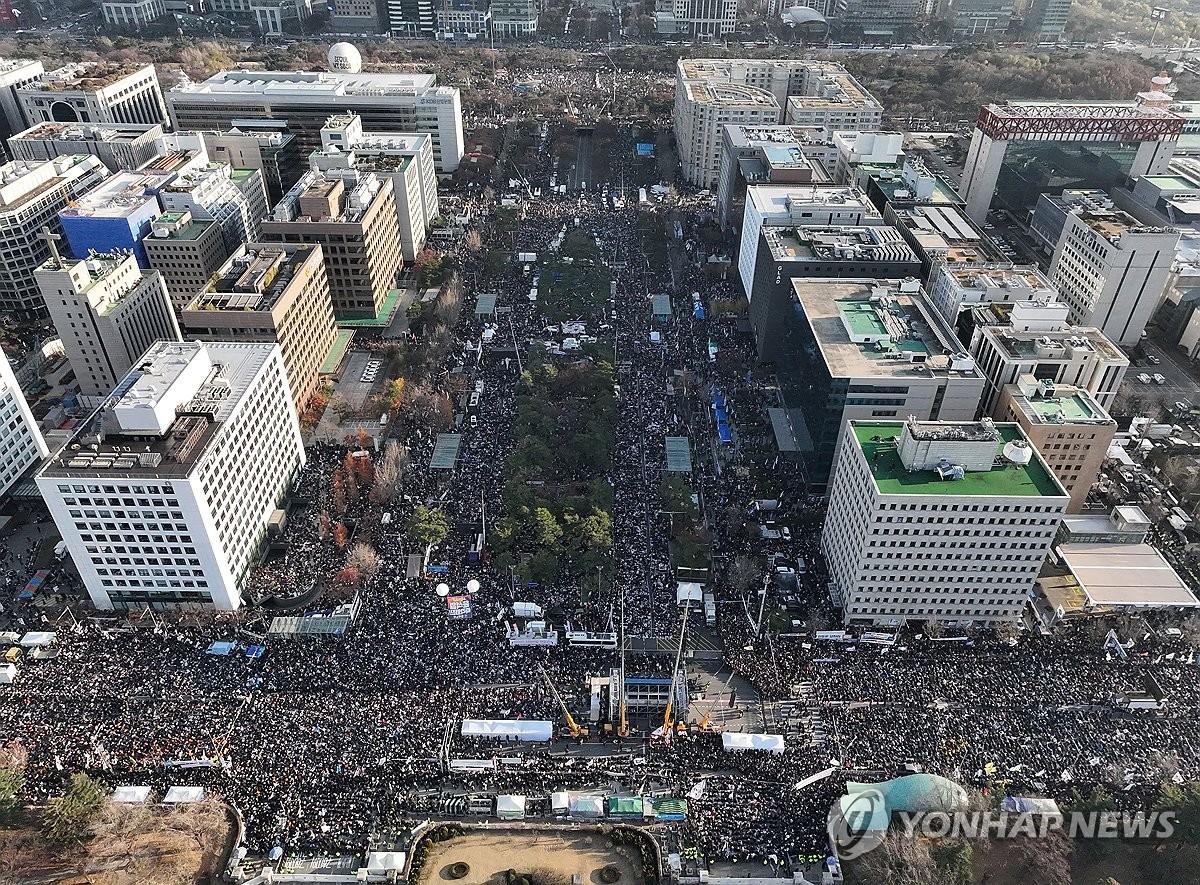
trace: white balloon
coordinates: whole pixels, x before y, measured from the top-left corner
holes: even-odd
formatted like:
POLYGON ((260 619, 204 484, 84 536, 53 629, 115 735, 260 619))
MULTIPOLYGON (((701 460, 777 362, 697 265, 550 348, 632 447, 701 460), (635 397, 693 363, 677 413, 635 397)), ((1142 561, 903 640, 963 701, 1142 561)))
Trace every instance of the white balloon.
POLYGON ((436 592, 438 596, 444 597, 449 595, 450 590, 449 586, 445 583, 439 583, 436 588, 436 592))
POLYGON ((330 69, 335 72, 356 73, 361 71, 362 63, 361 54, 353 44, 346 42, 339 42, 330 47, 327 57, 330 69))
POLYGON ((467 592, 472 594, 476 593, 480 590, 481 586, 480 581, 472 579, 466 584, 467 592))

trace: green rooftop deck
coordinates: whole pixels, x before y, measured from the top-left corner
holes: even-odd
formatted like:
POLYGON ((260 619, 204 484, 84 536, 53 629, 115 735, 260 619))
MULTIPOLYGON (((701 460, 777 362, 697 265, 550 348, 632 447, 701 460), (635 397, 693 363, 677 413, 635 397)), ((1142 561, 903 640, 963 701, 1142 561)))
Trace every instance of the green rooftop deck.
POLYGON ((865 300, 839 300, 837 306, 839 311, 852 331, 858 335, 888 335, 887 330, 882 321, 878 318, 874 305, 865 300))
MULTIPOLYGON (((932 470, 909 472, 900 460, 896 446, 904 425, 899 422, 854 422, 851 426, 870 467, 877 487, 881 493, 889 495, 939 495, 957 497, 1063 497, 1067 496, 1037 455, 1026 465, 1011 464, 984 472, 968 472, 960 480, 943 480, 932 470)), ((997 454, 1004 443, 1025 438, 1014 425, 996 425, 1001 438, 997 446, 997 454)))
POLYGON ((1060 412, 1064 423, 1089 420, 1099 417, 1096 411, 1084 397, 1078 394, 1069 396, 1048 398, 1025 398, 1032 412, 1038 416, 1045 423, 1057 423, 1060 412))

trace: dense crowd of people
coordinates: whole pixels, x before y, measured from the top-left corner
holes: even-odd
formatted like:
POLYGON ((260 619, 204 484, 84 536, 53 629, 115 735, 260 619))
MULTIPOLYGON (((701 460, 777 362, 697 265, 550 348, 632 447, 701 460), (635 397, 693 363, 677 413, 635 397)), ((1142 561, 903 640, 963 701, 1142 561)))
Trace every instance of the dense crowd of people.
MULTIPOLYGON (((464 423, 458 462, 453 472, 429 468, 437 435, 428 428, 396 422, 410 458, 401 496, 389 503, 390 522, 369 521, 381 572, 360 590, 357 622, 341 637, 265 638, 261 618, 132 626, 118 618, 93 618, 59 631, 53 659, 23 663, 18 681, 0 691, 0 741, 18 739, 29 749, 27 799, 55 796, 70 772, 86 770, 112 784, 204 785, 231 802, 245 818, 248 849, 302 854, 363 852, 378 829, 397 820, 437 814, 445 794, 518 791, 531 797, 565 789, 648 792, 690 798, 687 834, 713 860, 787 862, 823 854, 825 815, 847 778, 890 776, 908 762, 985 788, 1003 782, 1060 796, 1103 783, 1132 803, 1164 778, 1197 776, 1200 696, 1180 650, 1146 637, 1124 658, 1083 628, 1061 637, 945 644, 923 639, 883 648, 774 638, 751 622, 752 607, 726 595, 720 624, 727 662, 768 700, 789 699, 807 711, 808 732, 792 733, 782 755, 724 753, 718 734, 696 730, 667 741, 639 735, 505 747, 459 735, 463 718, 564 720, 551 682, 574 711, 583 710, 587 677, 616 667, 617 652, 598 648, 512 648, 503 634, 515 600, 526 598, 551 608, 578 594, 574 587, 520 587, 467 555, 478 525, 506 515, 500 467, 509 452, 521 364, 501 343, 523 352, 547 322, 518 261, 493 280, 469 273, 481 257, 459 245, 468 305, 479 292, 494 292, 509 313, 485 319, 463 310, 450 366, 485 392, 471 423, 464 423), (406 535, 405 522, 418 502, 444 509, 451 532, 427 557, 440 571, 409 577, 408 555, 426 552, 406 535), (1149 675, 1171 700, 1165 713, 1131 713, 1124 699, 1144 688, 1149 675), (455 618, 434 587, 442 582, 471 602, 471 618, 455 618), (455 759, 492 759, 502 754, 522 761, 469 772, 450 766, 455 759), (209 654, 215 639, 240 643, 232 655, 209 654), (483 323, 496 324, 495 347, 481 345, 483 323), (266 643, 263 657, 246 656, 246 646, 266 643)), ((588 327, 610 335, 620 395, 612 471, 614 578, 573 627, 605 631, 621 607, 631 637, 674 637, 681 627, 668 541, 671 523, 658 499, 667 435, 690 438, 695 488, 711 538, 718 575, 740 554, 815 559, 815 533, 766 544, 731 539, 736 515, 757 491, 735 466, 765 467, 736 440, 719 447, 710 403, 717 392, 754 410, 775 402, 745 371, 750 344, 735 322, 696 310, 733 294, 730 282, 711 280, 686 258, 658 268, 642 257, 638 206, 596 190, 522 202, 513 239, 488 247, 544 254, 575 224, 610 254, 616 294, 596 293, 588 327), (695 394, 690 408, 668 390, 685 375, 695 394), (655 319, 650 298, 670 294, 672 317, 655 319), (712 359, 713 347, 734 358, 712 359)), ((271 560, 258 595, 301 595, 344 554, 318 538, 314 523, 345 447, 318 445, 295 489, 298 507, 286 551, 271 560)), ((669 675, 672 654, 628 654, 627 672, 669 675)), ((462 200, 479 220, 493 209, 482 196, 462 200)), ((436 391, 449 391, 445 376, 432 378, 436 391)), ((780 487, 795 480, 783 464, 780 487)))

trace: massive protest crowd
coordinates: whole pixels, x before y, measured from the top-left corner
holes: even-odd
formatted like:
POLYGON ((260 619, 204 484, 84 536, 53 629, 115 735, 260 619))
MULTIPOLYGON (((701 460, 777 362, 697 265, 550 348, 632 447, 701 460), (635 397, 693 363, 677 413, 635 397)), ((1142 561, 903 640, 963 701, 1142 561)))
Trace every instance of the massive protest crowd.
MULTIPOLYGON (((361 589, 357 621, 342 637, 263 638, 263 627, 239 617, 185 625, 93 618, 58 633, 55 658, 23 664, 20 679, 0 692, 0 740, 19 739, 29 750, 27 798, 38 801, 58 793, 67 774, 84 769, 112 784, 205 785, 238 808, 246 823, 247 848, 304 854, 361 852, 380 826, 439 813, 447 793, 520 791, 530 797, 568 788, 647 791, 691 798, 688 832, 710 859, 780 861, 823 854, 825 814, 847 777, 890 776, 908 762, 988 789, 1002 782, 1059 795, 1104 784, 1133 805, 1164 777, 1196 777, 1199 697, 1182 661, 1183 650, 1149 634, 1123 655, 1083 628, 1060 637, 944 643, 915 638, 882 648, 757 635, 751 608, 726 593, 720 623, 726 659, 766 700, 793 699, 807 715, 780 756, 723 753, 719 735, 705 730, 654 742, 646 734, 504 748, 458 735, 463 718, 564 719, 539 670, 578 711, 587 676, 616 667, 617 652, 598 648, 511 648, 503 631, 522 597, 563 612, 577 630, 606 631, 621 608, 629 636, 674 637, 680 626, 669 539, 672 524, 659 501, 666 435, 689 437, 694 468, 690 481, 708 525, 716 574, 750 549, 766 571, 764 544, 730 540, 733 514, 758 492, 733 465, 762 468, 736 442, 719 450, 709 403, 715 390, 761 407, 774 402, 745 371, 749 344, 732 320, 709 316, 702 308, 730 295, 730 283, 709 280, 686 258, 656 267, 643 257, 636 206, 596 187, 591 193, 522 199, 515 234, 487 247, 548 255, 568 231, 581 230, 604 254, 616 288, 595 293, 581 321, 612 357, 620 395, 611 468, 614 570, 607 587, 576 609, 578 575, 567 571, 557 585, 516 587, 516 578, 467 557, 477 524, 507 515, 502 465, 513 449, 513 415, 531 342, 545 339, 546 303, 529 299, 530 277, 514 260, 496 280, 473 277, 468 297, 491 291, 508 312, 491 318, 465 311, 456 329, 456 366, 484 391, 452 472, 429 469, 436 434, 402 421, 394 426, 410 456, 401 496, 388 505, 396 519, 370 523, 381 572, 361 589), (408 556, 425 552, 405 534, 406 517, 419 501, 446 510, 453 528, 428 557, 441 571, 409 577, 408 556), (1129 712, 1126 695, 1144 690, 1147 675, 1172 699, 1167 714, 1129 712), (454 619, 434 584, 444 582, 458 595, 474 578, 473 617, 454 619), (451 759, 489 759, 501 751, 522 763, 474 771, 451 770, 451 759), (696 393, 690 409, 667 390, 681 378, 686 372, 696 393), (654 320, 650 297, 670 293, 672 318, 654 320), (232 656, 206 653, 214 639, 241 643, 232 656), (268 646, 260 658, 241 653, 251 643, 268 646), (491 345, 479 344, 485 323, 496 329, 491 345), (713 360, 711 346, 734 358, 713 360), (832 768, 831 776, 796 786, 832 768)), ((313 510, 294 521, 288 552, 274 559, 274 593, 301 594, 344 555, 314 536, 313 510)), ((296 496, 319 499, 346 450, 314 445, 296 496)), ((628 654, 627 670, 645 675, 669 674, 672 654, 628 654)), ((770 545, 793 559, 814 556, 815 534, 770 545)), ((456 256, 468 270, 480 257, 460 245, 456 256)), ((563 353, 544 357, 561 363, 602 357, 563 353)), ((478 196, 469 207, 480 220, 493 208, 478 196)))

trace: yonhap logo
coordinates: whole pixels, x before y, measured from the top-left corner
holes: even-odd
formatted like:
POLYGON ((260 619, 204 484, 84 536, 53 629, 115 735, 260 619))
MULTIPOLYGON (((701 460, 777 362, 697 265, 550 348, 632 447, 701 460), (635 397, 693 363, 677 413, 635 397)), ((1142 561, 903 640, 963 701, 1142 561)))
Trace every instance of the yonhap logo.
POLYGON ((838 857, 844 861, 859 857, 878 847, 886 838, 889 815, 884 795, 876 789, 866 789, 851 795, 846 795, 832 805, 827 817, 827 830, 830 841, 838 857))

